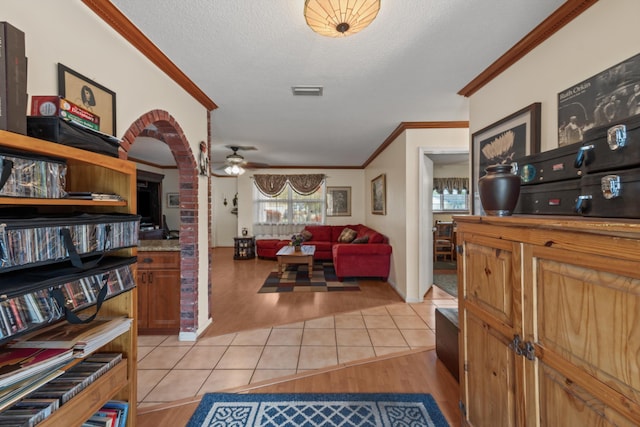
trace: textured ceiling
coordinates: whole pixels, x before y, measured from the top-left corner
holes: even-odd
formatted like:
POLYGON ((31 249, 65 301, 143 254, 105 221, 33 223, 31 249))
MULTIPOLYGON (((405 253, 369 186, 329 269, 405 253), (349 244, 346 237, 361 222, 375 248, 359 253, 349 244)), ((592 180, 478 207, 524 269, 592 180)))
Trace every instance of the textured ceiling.
POLYGON ((247 160, 278 166, 361 166, 402 122, 449 121, 468 120, 468 101, 456 93, 484 70, 561 5, 560 0, 383 0, 376 20, 362 32, 346 38, 327 38, 311 32, 303 18, 304 0, 111 0, 121 11, 198 86, 219 106, 212 114, 212 161, 222 161, 230 151, 224 145, 253 145, 259 150, 243 153, 247 160), (323 97, 293 97, 291 87, 296 85, 320 85, 325 88, 323 97))

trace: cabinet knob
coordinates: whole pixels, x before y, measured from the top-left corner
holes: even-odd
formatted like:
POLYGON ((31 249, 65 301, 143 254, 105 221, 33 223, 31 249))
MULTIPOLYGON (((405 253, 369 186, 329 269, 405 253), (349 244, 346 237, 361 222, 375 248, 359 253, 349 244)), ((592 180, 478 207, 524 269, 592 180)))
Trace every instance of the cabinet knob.
POLYGON ((152 263, 153 261, 153 259, 151 258, 143 258, 141 262, 144 263, 152 263))

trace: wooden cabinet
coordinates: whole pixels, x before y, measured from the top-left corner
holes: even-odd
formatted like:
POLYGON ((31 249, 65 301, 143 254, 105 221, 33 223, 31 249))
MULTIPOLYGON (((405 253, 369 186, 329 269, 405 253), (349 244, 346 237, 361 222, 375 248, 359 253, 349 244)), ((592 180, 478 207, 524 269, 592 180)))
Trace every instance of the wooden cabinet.
MULTIPOLYGON (((90 213, 136 213, 136 171, 134 163, 124 160, 106 156, 5 131, 0 131, 0 148, 17 150, 28 154, 48 156, 66 160, 67 166, 66 191, 104 193, 115 193, 122 196, 123 200, 36 199, 30 198, 0 197, 0 207, 8 209, 29 207, 42 214, 69 214, 79 211, 90 213)), ((135 426, 137 414, 136 406, 137 398, 137 334, 136 330, 137 310, 137 289, 133 288, 105 301, 100 310, 100 316, 126 316, 134 319, 133 326, 129 331, 102 347, 101 351, 123 353, 123 361, 104 375, 100 377, 53 413, 39 425, 48 426, 68 425, 79 426, 112 398, 129 402, 127 426, 135 426)), ((132 256, 136 253, 135 247, 118 251, 117 255, 132 256)), ((95 307, 91 307, 86 310, 90 313, 95 311, 95 307)))
POLYGON ((234 237, 234 260, 242 260, 251 259, 255 258, 255 237, 234 237))
POLYGON ((139 290, 139 303, 138 310, 139 316, 138 333, 143 334, 175 334, 179 332, 180 326, 180 262, 179 251, 162 251, 144 252, 140 251, 138 255, 138 265, 137 282, 139 290))
POLYGON ((460 363, 461 407, 466 425, 481 426, 635 426, 640 424, 640 318, 640 222, 561 217, 461 217, 455 217, 458 227, 458 274, 460 278, 460 363))

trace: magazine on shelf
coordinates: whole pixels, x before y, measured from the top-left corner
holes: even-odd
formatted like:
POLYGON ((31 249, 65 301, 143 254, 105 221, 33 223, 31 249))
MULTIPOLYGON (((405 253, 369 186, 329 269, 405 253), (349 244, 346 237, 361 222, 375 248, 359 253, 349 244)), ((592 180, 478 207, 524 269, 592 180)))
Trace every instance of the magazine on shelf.
POLYGON ((64 374, 65 371, 58 369, 42 372, 41 372, 12 385, 4 388, 0 392, 0 411, 2 411, 14 404, 26 396, 35 391, 44 385, 64 374))
POLYGON ((103 318, 99 317, 88 323, 84 324, 72 324, 68 323, 52 325, 17 338, 8 345, 13 348, 63 348, 76 350, 76 357, 83 357, 103 345, 129 330, 133 319, 122 317, 113 317, 103 318))
POLYGON ((63 364, 69 362, 73 357, 73 353, 71 349, 59 348, 7 348, 0 351, 0 388, 9 386, 33 375, 63 364))

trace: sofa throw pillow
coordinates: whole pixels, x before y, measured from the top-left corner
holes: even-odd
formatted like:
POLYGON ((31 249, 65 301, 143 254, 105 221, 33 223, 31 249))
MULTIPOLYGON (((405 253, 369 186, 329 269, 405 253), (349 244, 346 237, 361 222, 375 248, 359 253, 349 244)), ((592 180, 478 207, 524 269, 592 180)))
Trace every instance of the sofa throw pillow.
POLYGON ((367 235, 364 236, 359 238, 354 239, 351 243, 356 244, 361 244, 368 243, 369 239, 369 236, 367 235))
POLYGON ((301 231, 300 235, 303 237, 303 241, 307 241, 311 240, 312 236, 313 236, 311 232, 305 229, 306 230, 301 231))
POLYGON ((349 228, 344 228, 340 235, 338 239, 338 242, 343 243, 349 243, 353 241, 356 237, 357 236, 357 232, 356 231, 349 228))

